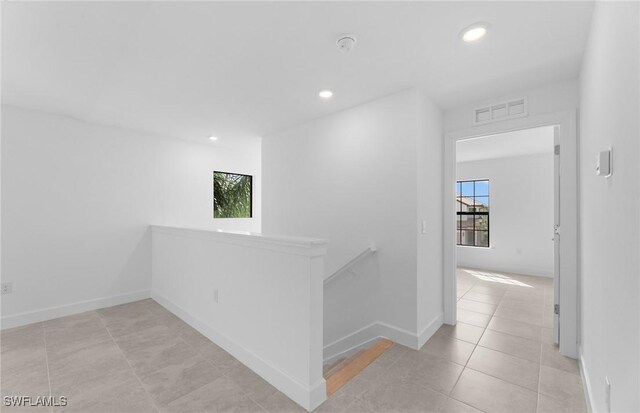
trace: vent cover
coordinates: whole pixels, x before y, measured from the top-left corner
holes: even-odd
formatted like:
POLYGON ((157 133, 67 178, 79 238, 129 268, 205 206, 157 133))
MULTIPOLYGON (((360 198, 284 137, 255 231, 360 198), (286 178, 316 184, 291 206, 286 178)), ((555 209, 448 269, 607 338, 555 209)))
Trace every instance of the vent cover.
POLYGON ((474 123, 479 124, 493 122, 527 116, 527 103, 526 98, 520 98, 477 108, 474 111, 474 123))

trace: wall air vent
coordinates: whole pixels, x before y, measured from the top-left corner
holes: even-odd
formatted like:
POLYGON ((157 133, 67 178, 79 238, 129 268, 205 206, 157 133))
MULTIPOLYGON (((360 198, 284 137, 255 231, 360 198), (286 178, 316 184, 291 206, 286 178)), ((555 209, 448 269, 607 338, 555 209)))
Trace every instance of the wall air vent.
POLYGON ((527 116, 527 102, 526 98, 520 98, 490 105, 474 109, 474 124, 480 124, 499 121, 527 116))

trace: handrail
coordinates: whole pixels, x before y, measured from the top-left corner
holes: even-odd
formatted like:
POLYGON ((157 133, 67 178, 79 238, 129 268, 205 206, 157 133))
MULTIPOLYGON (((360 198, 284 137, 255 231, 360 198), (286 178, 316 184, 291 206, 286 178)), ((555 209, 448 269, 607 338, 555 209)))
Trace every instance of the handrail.
POLYGON ((326 284, 338 276, 338 275, 365 256, 371 254, 377 253, 377 247, 373 243, 363 251, 356 256, 341 267, 330 276, 324 280, 324 284, 326 284))

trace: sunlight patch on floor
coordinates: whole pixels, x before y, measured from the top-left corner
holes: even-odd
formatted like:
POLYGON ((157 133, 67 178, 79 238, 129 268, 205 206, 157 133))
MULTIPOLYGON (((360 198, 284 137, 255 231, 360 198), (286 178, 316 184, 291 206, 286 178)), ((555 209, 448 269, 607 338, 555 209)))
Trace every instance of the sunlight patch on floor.
POLYGON ((463 270, 463 271, 481 280, 486 281, 499 283, 518 286, 524 287, 533 288, 532 286, 517 280, 505 275, 497 273, 484 272, 475 270, 467 270, 463 270))

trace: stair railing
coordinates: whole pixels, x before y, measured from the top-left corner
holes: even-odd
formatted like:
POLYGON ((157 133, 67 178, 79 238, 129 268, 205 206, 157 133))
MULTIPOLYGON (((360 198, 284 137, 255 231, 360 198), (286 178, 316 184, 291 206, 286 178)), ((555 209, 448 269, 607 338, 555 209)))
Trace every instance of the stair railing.
POLYGON ((373 243, 363 251, 356 256, 341 267, 330 276, 324 280, 324 284, 327 284, 351 266, 366 256, 371 255, 377 252, 377 247, 373 243))

